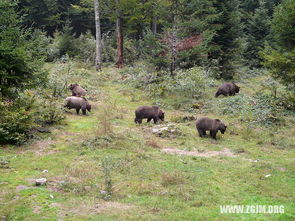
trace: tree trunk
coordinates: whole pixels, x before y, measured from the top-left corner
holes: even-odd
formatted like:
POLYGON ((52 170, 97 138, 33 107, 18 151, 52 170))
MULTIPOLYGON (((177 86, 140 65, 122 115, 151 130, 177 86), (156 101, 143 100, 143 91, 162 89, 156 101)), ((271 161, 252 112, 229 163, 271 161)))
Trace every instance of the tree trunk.
POLYGON ((178 28, 177 30, 178 16, 178 1, 176 1, 173 5, 173 17, 172 36, 172 55, 171 67, 170 69, 171 75, 173 78, 175 74, 174 72, 176 68, 177 54, 177 50, 176 46, 178 42, 177 41, 177 34, 178 28))
POLYGON ((176 68, 176 59, 177 55, 176 46, 177 42, 176 35, 176 30, 177 29, 173 28, 172 33, 172 55, 171 68, 170 70, 172 78, 174 76, 174 72, 176 68))
MULTIPOLYGON (((117 15, 116 26, 117 44, 117 58, 116 67, 118 68, 122 68, 124 65, 123 48, 123 20, 121 16, 121 11, 118 9, 117 10, 117 15)), ((116 0, 117 6, 118 7, 119 7, 119 0, 116 0)))
POLYGON ((152 32, 154 35, 157 34, 157 16, 153 16, 152 21, 152 32))
POLYGON ((101 52, 101 36, 100 21, 99 4, 99 0, 94 0, 95 16, 96 35, 96 55, 95 62, 96 70, 99 71, 101 70, 102 59, 101 52))

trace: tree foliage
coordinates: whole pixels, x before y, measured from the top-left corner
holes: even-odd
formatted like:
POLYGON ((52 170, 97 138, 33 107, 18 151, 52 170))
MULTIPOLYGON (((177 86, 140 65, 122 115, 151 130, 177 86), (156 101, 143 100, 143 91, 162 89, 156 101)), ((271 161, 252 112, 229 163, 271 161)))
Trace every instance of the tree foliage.
POLYGON ((293 84, 293 89, 295 93, 295 50, 295 2, 292 0, 284 0, 275 10, 273 19, 272 21, 271 30, 274 37, 274 41, 272 44, 272 48, 267 48, 264 52, 265 66, 269 68, 274 77, 279 79, 287 85, 293 84))
POLYGON ((42 33, 38 31, 33 32, 29 29, 25 30, 20 27, 20 20, 15 10, 16 5, 7 0, 0 1, 0 9, 2 13, 0 19, 0 94, 2 97, 15 97, 18 93, 20 91, 27 88, 31 88, 44 81, 46 74, 41 70, 44 61, 46 50, 45 40, 43 41, 42 33))

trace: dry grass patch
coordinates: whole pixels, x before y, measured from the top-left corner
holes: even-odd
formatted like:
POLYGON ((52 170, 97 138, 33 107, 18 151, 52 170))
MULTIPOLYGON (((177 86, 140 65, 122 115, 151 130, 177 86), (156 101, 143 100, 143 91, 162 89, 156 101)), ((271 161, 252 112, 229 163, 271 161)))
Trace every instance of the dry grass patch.
POLYGON ((60 215, 61 217, 68 216, 66 217, 73 216, 82 216, 86 217, 97 214, 106 213, 116 213, 116 212, 120 213, 126 210, 136 209, 136 206, 129 204, 125 204, 113 201, 105 201, 94 199, 90 199, 88 200, 72 200, 66 204, 57 206, 60 208, 60 215))
POLYGON ((194 151, 189 151, 181 150, 174 148, 167 148, 160 150, 164 153, 170 154, 183 155, 192 156, 205 157, 222 156, 232 157, 236 157, 236 155, 227 148, 222 149, 224 150, 218 151, 208 151, 204 152, 194 151))
POLYGON ((163 148, 162 147, 157 141, 149 139, 150 140, 147 140, 145 144, 148 146, 159 149, 163 148))
POLYGON ((176 185, 184 183, 184 179, 182 175, 178 173, 174 173, 176 172, 172 173, 165 173, 161 175, 161 182, 164 187, 166 187, 170 185, 176 185))

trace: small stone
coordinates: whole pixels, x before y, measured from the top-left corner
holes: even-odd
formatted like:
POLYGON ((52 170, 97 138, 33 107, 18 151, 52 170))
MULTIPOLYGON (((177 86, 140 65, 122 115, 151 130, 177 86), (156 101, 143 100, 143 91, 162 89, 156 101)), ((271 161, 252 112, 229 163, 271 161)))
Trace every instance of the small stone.
POLYGON ((91 186, 86 186, 83 188, 87 191, 90 191, 91 190, 91 186))
POLYGON ((48 170, 43 170, 42 173, 48 173, 48 170))
POLYGON ((104 195, 108 192, 105 191, 103 190, 100 190, 100 193, 104 195))
POLYGON ((54 196, 52 195, 49 196, 51 197, 49 198, 54 199, 54 196))
POLYGON ((0 185, 6 185, 10 183, 7 182, 0 182, 0 185))
POLYGON ((271 176, 271 174, 268 174, 264 176, 266 177, 266 178, 271 176))
POLYGON ((46 178, 39 178, 41 179, 36 179, 36 184, 35 182, 36 186, 41 186, 46 184, 47 180, 46 178))
POLYGON ((24 185, 20 185, 16 187, 16 190, 19 191, 29 188, 28 187, 24 185))
POLYGON ((50 130, 47 128, 43 127, 40 127, 36 128, 37 131, 41 133, 50 133, 50 130))

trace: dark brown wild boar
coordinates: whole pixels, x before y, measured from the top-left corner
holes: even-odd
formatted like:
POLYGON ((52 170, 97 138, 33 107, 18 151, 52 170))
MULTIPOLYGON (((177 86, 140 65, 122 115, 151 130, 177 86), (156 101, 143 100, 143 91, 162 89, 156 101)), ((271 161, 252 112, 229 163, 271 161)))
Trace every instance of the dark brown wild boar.
POLYGON ((135 112, 135 116, 136 116, 134 121, 137 123, 141 124, 142 123, 142 119, 147 119, 147 122, 150 122, 152 118, 155 124, 156 124, 159 119, 163 121, 164 121, 164 113, 163 111, 158 108, 160 107, 154 106, 140 106, 135 112))
POLYGON ((220 95, 229 96, 233 96, 237 93, 239 93, 240 87, 238 87, 235 83, 231 82, 233 83, 225 83, 219 87, 215 95, 215 97, 218 97, 220 95))
POLYGON ((82 110, 83 115, 86 115, 86 111, 87 109, 90 113, 91 111, 91 106, 85 98, 78 97, 74 96, 70 96, 65 99, 65 103, 64 107, 68 108, 69 109, 76 109, 77 114, 79 115, 80 108, 82 110))
POLYGON ((70 84, 69 88, 72 92, 72 96, 74 96, 81 97, 86 95, 86 90, 82 88, 82 87, 77 84, 70 84))
POLYGON ((219 130, 223 135, 226 130, 227 126, 225 126, 223 122, 218 119, 212 119, 205 117, 200 117, 202 118, 198 118, 196 122, 196 127, 201 138, 202 137, 206 135, 206 131, 210 131, 210 136, 215 139, 216 139, 216 135, 219 130))

